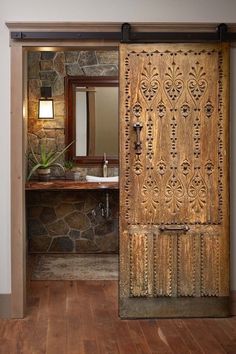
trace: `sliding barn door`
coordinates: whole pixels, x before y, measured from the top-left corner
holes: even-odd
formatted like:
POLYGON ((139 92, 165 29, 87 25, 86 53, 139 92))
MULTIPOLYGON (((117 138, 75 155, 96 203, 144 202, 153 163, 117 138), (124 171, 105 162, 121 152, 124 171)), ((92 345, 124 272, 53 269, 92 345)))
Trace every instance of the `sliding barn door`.
POLYGON ((229 59, 228 46, 221 44, 121 44, 120 49, 120 316, 124 318, 137 317, 210 316, 226 316, 228 312, 229 278, 229 240, 228 149, 228 109, 229 93, 228 89, 229 59))

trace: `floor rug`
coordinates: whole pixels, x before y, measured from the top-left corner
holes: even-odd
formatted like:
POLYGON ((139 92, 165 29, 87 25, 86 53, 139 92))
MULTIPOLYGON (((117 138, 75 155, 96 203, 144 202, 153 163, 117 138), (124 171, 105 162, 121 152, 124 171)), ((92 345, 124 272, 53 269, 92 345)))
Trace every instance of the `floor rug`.
POLYGON ((32 265, 31 276, 31 280, 118 280, 118 255, 37 255, 32 265))

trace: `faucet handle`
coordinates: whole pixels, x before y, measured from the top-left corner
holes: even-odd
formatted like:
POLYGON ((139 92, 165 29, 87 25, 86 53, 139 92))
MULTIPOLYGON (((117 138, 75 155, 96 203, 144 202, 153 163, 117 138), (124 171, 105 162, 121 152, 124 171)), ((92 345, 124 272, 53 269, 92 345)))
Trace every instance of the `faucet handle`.
POLYGON ((108 161, 106 157, 106 153, 104 153, 104 157, 103 170, 103 177, 107 177, 108 175, 108 161))

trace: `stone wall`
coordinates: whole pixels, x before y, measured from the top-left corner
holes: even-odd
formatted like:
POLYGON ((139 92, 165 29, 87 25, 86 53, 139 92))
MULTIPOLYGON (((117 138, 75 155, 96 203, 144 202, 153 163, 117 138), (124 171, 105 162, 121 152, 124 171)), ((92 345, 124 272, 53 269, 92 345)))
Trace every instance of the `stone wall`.
POLYGON ((28 191, 26 196, 27 212, 28 247, 29 253, 118 253, 118 191, 109 191, 110 207, 110 217, 107 219, 102 215, 100 203, 105 203, 105 191, 28 191))
MULTIPOLYGON (((105 202, 105 193, 97 191, 63 191, 59 192, 29 191, 26 196, 27 214, 28 248, 30 253, 118 253, 118 192, 110 192, 111 198, 111 214, 108 220, 103 217, 98 204, 105 202)), ((39 154, 41 145, 45 144, 47 149, 61 151, 65 145, 65 112, 64 79, 65 75, 87 75, 91 76, 118 75, 118 51, 86 51, 48 52, 32 51, 28 53, 28 139, 35 154, 39 154), (54 103, 55 120, 38 120, 38 102, 41 86, 51 86, 54 103)), ((82 180, 87 174, 102 175, 102 167, 78 167, 82 180)), ((118 174, 118 168, 108 168, 109 177, 118 174)), ((61 169, 53 169, 53 176, 61 175, 61 169)), ((59 162, 64 163, 63 156, 59 162)))
MULTIPOLYGON (((89 50, 87 51, 68 51, 64 52, 32 51, 28 52, 28 140, 35 154, 39 154, 42 144, 45 144, 47 150, 61 151, 65 146, 65 107, 64 84, 64 79, 65 75, 106 76, 118 75, 118 51, 99 51, 89 50), (38 100, 40 97, 40 86, 51 86, 54 103, 54 107, 55 119, 51 120, 38 120, 38 100)), ((61 175, 63 172, 59 169, 55 168, 51 171, 53 175, 61 175)), ((87 173, 87 168, 85 172, 81 169, 82 175, 87 173)), ((109 169, 110 175, 113 175, 113 170, 109 169)), ((63 156, 59 162, 63 163, 63 156)))

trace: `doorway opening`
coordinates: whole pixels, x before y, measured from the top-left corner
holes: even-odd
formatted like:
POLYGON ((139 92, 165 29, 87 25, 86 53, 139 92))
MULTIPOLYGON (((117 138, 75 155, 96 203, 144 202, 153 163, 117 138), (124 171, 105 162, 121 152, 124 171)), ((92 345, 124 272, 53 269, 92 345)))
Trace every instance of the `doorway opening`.
POLYGON ((117 182, 113 185, 114 189, 103 191, 97 186, 86 185, 87 176, 103 177, 103 167, 106 162, 107 178, 118 176, 118 51, 95 48, 62 48, 55 50, 45 47, 41 47, 27 50, 27 68, 26 77, 28 113, 27 117, 26 168, 30 177, 26 185, 26 219, 27 241, 27 273, 32 280, 118 280, 118 204, 117 182), (42 87, 51 88, 54 108, 54 118, 39 119, 39 102, 42 87), (58 159, 52 161, 49 184, 48 176, 36 174, 35 165, 43 160, 43 155, 49 156, 55 152, 58 159), (73 148, 69 154, 63 153, 65 146, 73 143, 73 148), (74 84, 71 90, 67 90, 67 83, 72 79, 74 84), (52 188, 51 182, 59 182, 61 187, 52 188), (83 150, 83 141, 89 147, 83 150), (106 156, 104 162, 102 155, 102 150, 106 156))
MULTIPOLYGON (((12 118, 12 197, 12 286, 12 317, 23 317, 25 312, 26 296, 26 275, 27 271, 26 262, 26 255, 28 247, 26 235, 27 228, 26 227, 25 209, 26 204, 25 191, 25 183, 27 176, 26 162, 27 146, 28 119, 27 78, 28 74, 27 61, 28 53, 41 51, 48 52, 52 52, 73 51, 77 50, 84 51, 96 48, 101 51, 112 50, 117 50, 117 44, 112 43, 106 44, 98 42, 94 43, 78 43, 77 41, 72 44, 65 42, 62 47, 58 47, 58 43, 47 43, 48 47, 44 47, 45 43, 34 43, 30 42, 19 45, 12 45, 12 61, 11 65, 12 71, 12 118), (24 120, 19 120, 20 116, 24 120), (22 113, 22 106, 23 108, 23 116, 22 113)), ((117 228, 117 221, 111 226, 108 221, 107 234, 114 233, 117 228)), ((109 199, 111 205, 117 197, 117 191, 110 191, 109 195, 114 194, 115 196, 109 199)), ((94 203, 94 199, 98 200, 93 196, 98 192, 90 190, 89 194, 94 203)), ((104 191, 98 191, 100 195, 105 206, 105 195, 104 191)), ((30 109, 36 109, 36 102, 35 100, 30 109)), ((57 109, 61 110, 59 99, 57 103, 57 109)), ((38 85, 37 81, 41 78, 35 78, 36 90, 38 85)), ((43 84, 49 84, 44 76, 43 84)), ((81 190, 76 193, 85 194, 86 192, 81 190)), ((57 191, 50 191, 56 195, 57 191)), ((87 243, 91 245, 89 237, 87 243)), ((92 203, 90 199, 87 204, 92 203)), ((113 250, 117 247, 113 245, 113 250)), ((34 123, 37 124, 36 118, 34 123)), ((101 206, 101 213, 103 208, 101 206)))

